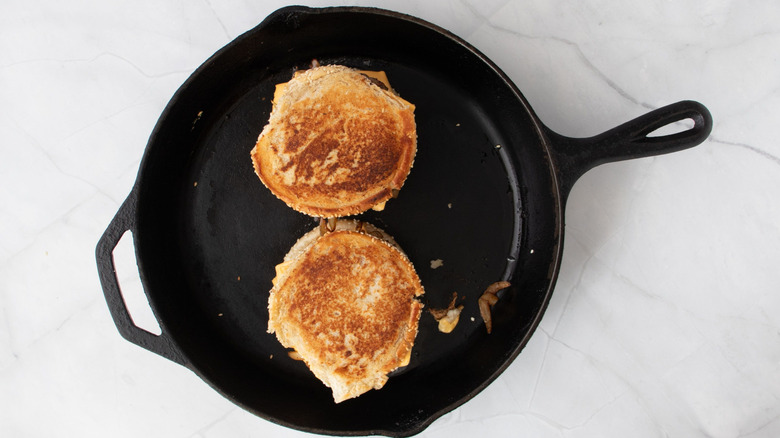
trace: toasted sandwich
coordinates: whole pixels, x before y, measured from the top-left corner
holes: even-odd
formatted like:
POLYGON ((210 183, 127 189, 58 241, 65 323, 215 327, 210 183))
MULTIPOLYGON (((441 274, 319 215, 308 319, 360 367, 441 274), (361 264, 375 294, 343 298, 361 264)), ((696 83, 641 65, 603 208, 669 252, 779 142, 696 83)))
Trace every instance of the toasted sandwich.
POLYGON ((295 351, 317 378, 330 388, 336 403, 358 396, 372 389, 381 389, 388 379, 388 373, 409 364, 423 304, 416 299, 425 293, 412 264, 391 237, 377 228, 359 221, 338 221, 334 231, 315 229, 300 238, 277 267, 269 299, 269 314, 268 333, 274 333, 282 345, 295 351))
POLYGON ((277 85, 270 116, 251 153, 256 174, 272 193, 295 210, 316 217, 341 217, 360 213, 372 208, 381 210, 388 199, 395 195, 404 183, 413 165, 417 142, 414 106, 393 92, 383 72, 367 72, 336 65, 325 65, 297 72, 289 82, 277 85))

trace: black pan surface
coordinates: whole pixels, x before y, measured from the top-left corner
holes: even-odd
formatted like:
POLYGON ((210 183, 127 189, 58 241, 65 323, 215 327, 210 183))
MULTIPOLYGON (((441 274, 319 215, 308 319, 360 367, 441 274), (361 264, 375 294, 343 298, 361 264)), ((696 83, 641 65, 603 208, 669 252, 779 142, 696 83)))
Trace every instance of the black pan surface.
POLYGON ((527 342, 549 301, 562 254, 563 204, 571 184, 588 166, 575 166, 550 150, 550 137, 568 151, 579 144, 550 132, 539 122, 519 92, 499 69, 472 47, 443 30, 412 17, 373 9, 351 8, 311 9, 295 7, 277 11, 259 26, 228 45, 197 70, 172 99, 151 136, 134 189, 98 245, 98 259, 107 299, 120 332, 128 339, 192 369, 224 396, 265 419, 310 432, 341 435, 414 435, 439 416, 470 399, 504 370, 527 342), (389 201, 385 210, 357 216, 391 233, 415 265, 426 292, 423 300, 427 307, 445 307, 455 291, 466 306, 454 333, 440 333, 432 316, 424 312, 410 365, 394 373, 384 388, 335 405, 328 390, 302 363, 290 359, 273 335, 267 334, 267 301, 275 266, 299 237, 318 224, 314 219, 293 211, 269 192, 254 174, 249 153, 269 115, 274 85, 289 80, 295 69, 306 68, 314 57, 322 64, 337 63, 363 69, 384 70, 397 93, 417 106, 418 152, 410 175, 398 198, 389 201), (110 266, 110 252, 125 230, 133 231, 142 283, 164 333, 156 337, 134 326, 128 316, 110 266), (491 282, 511 280, 494 309, 494 332, 488 335, 479 315, 477 299, 491 282), (431 269, 431 260, 443 260, 442 267, 431 269))

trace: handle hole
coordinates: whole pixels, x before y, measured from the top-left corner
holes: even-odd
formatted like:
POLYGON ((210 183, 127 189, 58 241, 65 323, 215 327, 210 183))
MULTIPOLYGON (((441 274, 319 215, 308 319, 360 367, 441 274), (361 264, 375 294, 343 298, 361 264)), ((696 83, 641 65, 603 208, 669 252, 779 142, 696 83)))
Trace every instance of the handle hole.
POLYGON ((690 130, 694 128, 695 124, 694 120, 691 118, 687 118, 676 122, 667 124, 660 127, 645 136, 649 138, 656 137, 662 137, 669 136, 690 130))
POLYGON ((139 273, 134 249, 132 231, 126 231, 122 236, 112 254, 116 271, 117 278, 123 300, 133 322, 137 327, 159 336, 162 331, 144 293, 139 273))

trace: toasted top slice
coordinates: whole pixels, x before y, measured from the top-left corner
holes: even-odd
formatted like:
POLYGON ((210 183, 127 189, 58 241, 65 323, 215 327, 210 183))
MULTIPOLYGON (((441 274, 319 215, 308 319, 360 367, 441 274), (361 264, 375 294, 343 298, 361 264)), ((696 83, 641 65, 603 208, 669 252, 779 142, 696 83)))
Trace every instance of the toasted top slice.
POLYGON ((275 333, 282 346, 295 349, 316 377, 332 389, 335 403, 358 396, 371 389, 380 389, 388 379, 387 373, 408 364, 417 331, 422 305, 416 298, 424 293, 420 280, 408 259, 396 246, 364 231, 338 229, 321 236, 316 229, 302 238, 291 251, 294 257, 284 262, 269 297, 269 317, 268 332, 275 333))
POLYGON ((388 200, 396 190, 401 188, 412 167, 416 151, 416 129, 413 105, 393 93, 380 81, 345 66, 329 65, 314 68, 298 73, 286 84, 277 88, 270 117, 251 153, 256 174, 271 192, 295 210, 317 217, 342 217, 363 212, 388 200))

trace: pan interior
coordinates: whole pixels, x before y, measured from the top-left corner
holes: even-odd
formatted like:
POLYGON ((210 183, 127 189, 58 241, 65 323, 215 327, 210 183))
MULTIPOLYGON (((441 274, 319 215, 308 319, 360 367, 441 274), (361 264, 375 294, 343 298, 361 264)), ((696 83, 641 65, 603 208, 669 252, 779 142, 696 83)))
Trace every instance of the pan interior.
MULTIPOLYGON (((427 313, 422 316, 414 357, 406 371, 462 348, 472 332, 482 329, 476 302, 488 283, 501 280, 513 248, 516 211, 514 195, 497 147, 505 141, 467 95, 432 77, 402 66, 386 64, 377 67, 386 71, 394 88, 403 96, 417 105, 418 151, 412 171, 397 199, 389 200, 385 210, 355 216, 382 228, 394 237, 416 267, 426 291, 423 301, 428 307, 446 307, 454 291, 465 304, 460 328, 448 336, 437 332, 433 318, 427 313), (444 264, 435 269, 430 266, 439 259, 444 264)), ((180 220, 186 232, 181 238, 188 260, 185 278, 199 280, 192 285, 193 296, 212 326, 232 345, 251 361, 293 373, 296 379, 310 378, 310 372, 289 359, 273 335, 266 334, 268 293, 276 266, 299 237, 318 225, 316 219, 295 212, 273 196, 254 174, 249 153, 270 111, 269 83, 252 88, 205 136, 190 165, 190 187, 184 194, 180 220)), ((341 63, 355 64, 354 60, 341 59, 341 63)))
POLYGON ((138 248, 149 298, 165 330, 175 339, 194 371, 230 399, 262 417, 303 430, 341 434, 371 431, 408 431, 473 396, 503 370, 524 345, 546 305, 556 243, 552 185, 544 151, 532 115, 512 88, 468 48, 456 45, 449 38, 415 24, 384 19, 377 22, 317 27, 323 38, 336 38, 327 50, 314 50, 309 43, 265 62, 240 57, 266 40, 250 34, 221 56, 230 60, 217 69, 214 61, 184 86, 159 124, 142 166, 138 248), (296 68, 305 68, 315 55, 322 64, 337 63, 363 69, 384 70, 397 93, 416 105, 418 149, 413 168, 397 199, 390 200, 383 212, 368 212, 357 217, 384 229, 395 238, 415 266, 426 292, 422 300, 427 308, 446 307, 454 292, 464 307, 458 326, 451 334, 440 333, 431 314, 423 313, 410 365, 393 373, 385 388, 336 405, 327 389, 301 362, 293 361, 267 328, 267 302, 275 267, 298 238, 317 225, 316 220, 294 211, 272 195, 254 173, 249 153, 270 113, 274 85, 288 80, 296 68), (508 278, 514 283, 494 309, 494 334, 487 335, 478 311, 478 299, 489 283, 508 278), (391 26, 400 38, 350 40, 330 34, 381 32, 381 26, 391 26))

